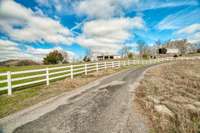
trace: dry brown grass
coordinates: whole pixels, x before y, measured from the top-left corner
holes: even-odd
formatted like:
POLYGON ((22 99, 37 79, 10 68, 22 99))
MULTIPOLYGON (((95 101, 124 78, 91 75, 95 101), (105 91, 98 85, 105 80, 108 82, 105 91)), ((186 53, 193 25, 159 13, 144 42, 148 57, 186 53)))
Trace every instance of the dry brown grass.
POLYGON ((152 131, 150 132, 157 133, 200 133, 200 61, 178 61, 173 63, 168 64, 164 64, 158 67, 154 68, 150 70, 145 74, 145 78, 141 81, 141 85, 138 88, 136 92, 136 100, 142 108, 149 119, 152 127, 152 131))

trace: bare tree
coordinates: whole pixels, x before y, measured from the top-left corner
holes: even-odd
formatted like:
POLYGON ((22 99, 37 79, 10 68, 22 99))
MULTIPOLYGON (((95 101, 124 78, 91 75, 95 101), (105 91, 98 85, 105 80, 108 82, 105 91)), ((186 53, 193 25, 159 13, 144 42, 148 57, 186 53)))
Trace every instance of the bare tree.
POLYGON ((155 42, 156 46, 159 47, 163 44, 160 42, 162 41, 158 40, 156 41, 155 42))
POLYGON ((86 52, 86 56, 91 57, 92 55, 92 50, 89 48, 87 48, 86 52))
POLYGON ((176 40, 172 41, 170 40, 165 42, 163 46, 163 47, 168 48, 174 48, 179 49, 180 53, 182 54, 186 54, 188 51, 188 46, 189 48, 191 44, 186 40, 188 39, 184 39, 182 40, 176 40))
POLYGON ((131 47, 129 46, 124 45, 120 51, 122 57, 128 57, 129 52, 130 54, 131 47))
POLYGON ((142 55, 146 52, 147 48, 147 44, 144 42, 146 41, 140 40, 138 41, 137 42, 137 48, 140 54, 141 55, 142 55))
POLYGON ((90 48, 89 47, 86 51, 86 55, 84 56, 83 61, 87 62, 91 61, 92 52, 90 48))
POLYGON ((69 63, 70 58, 69 60, 69 54, 68 53, 64 51, 60 51, 63 57, 63 63, 69 63))
POLYGON ((193 43, 195 44, 191 44, 188 48, 189 49, 191 53, 195 53, 200 51, 200 43, 193 43))
POLYGON ((181 40, 176 43, 179 43, 177 46, 178 49, 180 50, 181 54, 186 54, 187 50, 186 52, 187 48, 187 47, 189 44, 186 39, 182 40, 181 40))

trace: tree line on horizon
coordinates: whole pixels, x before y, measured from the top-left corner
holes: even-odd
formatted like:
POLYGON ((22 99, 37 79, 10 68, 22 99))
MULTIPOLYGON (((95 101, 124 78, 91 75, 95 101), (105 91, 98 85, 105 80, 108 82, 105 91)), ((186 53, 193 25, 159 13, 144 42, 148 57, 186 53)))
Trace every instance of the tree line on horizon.
MULTIPOLYGON (((134 48, 136 48, 138 52, 138 55, 135 54, 132 50, 133 50, 133 47, 124 45, 120 50, 119 53, 122 59, 133 59, 134 57, 147 58, 156 58, 156 56, 158 53, 158 49, 160 49, 160 51, 162 54, 166 54, 167 50, 167 48, 175 48, 179 50, 180 52, 179 56, 187 54, 196 53, 200 53, 200 43, 193 43, 193 44, 189 42, 185 39, 182 40, 171 40, 165 41, 163 42, 159 40, 155 41, 154 45, 153 46, 149 46, 144 40, 138 40, 136 44, 138 45, 134 48)), ((43 64, 47 65, 52 64, 65 64, 70 62, 69 58, 69 54, 67 52, 56 50, 49 52, 43 59, 43 64)), ((17 64, 17 66, 34 65, 39 64, 39 63, 29 60, 21 60, 15 64, 17 64)), ((87 49, 86 54, 81 60, 85 62, 89 62, 93 60, 90 58, 94 55, 91 54, 93 54, 91 49, 87 49)), ((6 60, 5 62, 1 62, 0 65, 2 65, 6 64, 6 60)), ((10 62, 16 62, 16 60, 10 60, 10 62)), ((10 63, 11 65, 13 64, 11 63, 10 63)))

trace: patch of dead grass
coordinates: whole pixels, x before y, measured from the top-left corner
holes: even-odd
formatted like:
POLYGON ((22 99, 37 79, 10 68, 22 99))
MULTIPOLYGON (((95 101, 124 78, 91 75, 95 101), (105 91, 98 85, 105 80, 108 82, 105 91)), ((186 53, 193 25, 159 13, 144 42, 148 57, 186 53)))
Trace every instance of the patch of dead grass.
POLYGON ((140 85, 136 91, 136 101, 142 108, 144 112, 148 117, 151 123, 153 133, 199 133, 200 131, 200 61, 179 61, 171 63, 162 65, 154 68, 150 70, 145 74, 145 78, 142 80, 140 85))

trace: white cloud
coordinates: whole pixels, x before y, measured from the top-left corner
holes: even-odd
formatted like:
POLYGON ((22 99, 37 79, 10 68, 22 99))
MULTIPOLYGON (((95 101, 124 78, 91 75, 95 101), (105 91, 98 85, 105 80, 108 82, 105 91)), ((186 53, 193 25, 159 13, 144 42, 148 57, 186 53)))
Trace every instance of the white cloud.
POLYGON ((196 33, 191 35, 188 40, 192 43, 200 43, 200 32, 198 32, 196 33))
POLYGON ((36 2, 42 5, 48 5, 49 4, 49 0, 36 0, 36 2))
POLYGON ((27 47, 26 53, 27 53, 33 56, 34 57, 33 59, 37 61, 40 61, 41 62, 46 55, 54 50, 58 50, 58 51, 67 53, 68 54, 68 58, 71 62, 73 59, 74 57, 75 59, 76 54, 71 51, 62 50, 64 49, 60 47, 49 48, 51 49, 34 48, 32 47, 27 47))
POLYGON ((40 6, 45 7, 46 7, 52 11, 55 12, 60 15, 61 14, 68 14, 85 15, 92 18, 109 18, 113 16, 119 16, 123 15, 126 10, 130 9, 131 6, 133 2, 138 0, 37 0, 40 6))
POLYGON ((50 42, 56 44, 61 44, 59 43, 66 44, 70 44, 73 40, 72 36, 68 28, 67 28, 63 26, 57 21, 43 15, 41 15, 41 10, 40 13, 36 12, 34 12, 30 9, 23 6, 11 0, 6 1, 6 0, 1 2, 0 9, 0 25, 1 31, 5 33, 9 36, 14 40, 24 41, 31 42, 41 41, 50 42))
POLYGON ((200 32, 198 32, 191 34, 187 34, 187 37, 186 37, 189 42, 192 43, 200 43, 200 32))
POLYGON ((83 0, 75 4, 77 6, 73 6, 75 7, 75 12, 80 15, 85 15, 94 18, 109 18, 113 16, 120 16, 124 14, 124 11, 130 8, 132 4, 133 0, 100 0, 83 0))
POLYGON ((131 30, 136 29, 144 29, 145 27, 142 18, 136 17, 134 18, 123 18, 105 19, 97 20, 86 22, 83 27, 82 30, 83 34, 76 38, 77 43, 78 43, 83 46, 91 49, 93 52, 98 53, 111 53, 113 54, 117 52, 123 45, 127 39, 132 36, 131 30))
POLYGON ((1 40, 0 38, 0 61, 2 61, 12 59, 30 59, 35 61, 42 62, 43 58, 50 52, 54 50, 59 50, 59 51, 68 53, 69 59, 70 60, 74 59, 77 56, 72 51, 68 51, 64 50, 60 47, 57 47, 49 49, 35 48, 28 46, 27 47, 25 50, 20 49, 18 44, 15 42, 7 40, 1 40))
POLYGON ((0 38, 0 61, 2 61, 12 59, 25 59, 30 58, 30 55, 28 55, 25 53, 21 51, 22 50, 18 48, 18 44, 14 42, 7 40, 1 40, 0 38))
POLYGON ((189 6, 195 6, 199 4, 197 0, 169 0, 165 1, 159 0, 36 0, 39 4, 40 6, 48 8, 48 11, 55 12, 58 14, 74 14, 74 12, 79 15, 85 15, 94 18, 109 18, 115 16, 120 16, 124 15, 126 11, 143 11, 151 9, 164 8, 168 7, 189 6))
POLYGON ((154 9, 163 8, 171 7, 186 6, 186 5, 189 6, 195 6, 199 4, 197 0, 169 0, 165 1, 159 0, 138 0, 136 1, 135 1, 133 5, 133 9, 137 10, 138 11, 142 11, 154 9))
POLYGON ((197 22, 200 22, 199 16, 200 10, 200 9, 190 10, 193 8, 188 8, 184 9, 176 13, 170 15, 165 18, 157 25, 156 26, 159 30, 174 29, 178 29, 189 25, 197 22))
POLYGON ((193 24, 185 27, 173 33, 173 34, 179 38, 184 38, 184 39, 186 38, 189 42, 194 43, 200 43, 200 24, 198 23, 194 24, 193 24))
POLYGON ((191 34, 197 32, 195 31, 200 31, 200 24, 193 24, 191 25, 186 27, 178 31, 177 30, 177 34, 191 34))

